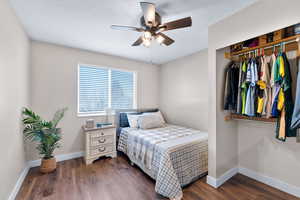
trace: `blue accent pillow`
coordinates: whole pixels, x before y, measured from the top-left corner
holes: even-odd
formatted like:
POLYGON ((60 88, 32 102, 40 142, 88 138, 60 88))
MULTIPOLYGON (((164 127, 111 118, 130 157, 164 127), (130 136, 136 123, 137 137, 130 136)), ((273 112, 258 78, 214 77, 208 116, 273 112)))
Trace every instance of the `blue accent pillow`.
POLYGON ((118 126, 123 127, 129 127, 129 124, 127 116, 128 114, 133 115, 139 115, 143 113, 140 112, 122 112, 122 114, 121 112, 119 116, 120 116, 119 122, 120 120, 120 125, 118 126))

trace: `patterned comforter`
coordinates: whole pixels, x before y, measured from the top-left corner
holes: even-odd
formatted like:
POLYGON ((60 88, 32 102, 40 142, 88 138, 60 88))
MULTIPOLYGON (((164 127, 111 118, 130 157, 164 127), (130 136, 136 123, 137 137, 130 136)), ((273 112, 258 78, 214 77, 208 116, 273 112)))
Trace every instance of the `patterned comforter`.
POLYGON ((187 185, 201 176, 207 173, 208 155, 208 134, 196 130, 173 125, 166 125, 165 127, 153 129, 144 130, 129 128, 123 128, 120 135, 118 147, 118 150, 127 154, 131 161, 138 165, 141 169, 154 179, 156 180, 155 191, 160 194, 171 199, 182 199, 182 191, 181 187, 187 185))

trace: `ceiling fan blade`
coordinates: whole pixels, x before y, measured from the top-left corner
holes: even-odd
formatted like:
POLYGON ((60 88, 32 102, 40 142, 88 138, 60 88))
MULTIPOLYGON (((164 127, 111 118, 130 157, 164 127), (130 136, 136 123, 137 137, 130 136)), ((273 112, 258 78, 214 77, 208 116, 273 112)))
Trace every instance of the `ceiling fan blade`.
POLYGON ((176 29, 188 27, 192 26, 192 19, 191 17, 187 17, 185 18, 184 18, 170 22, 164 24, 159 27, 160 29, 160 31, 166 31, 176 29))
POLYGON ((158 33, 157 36, 160 36, 164 38, 162 41, 162 43, 168 46, 174 43, 175 41, 166 35, 162 33, 158 33))
POLYGON ((140 3, 143 13, 145 21, 145 24, 150 27, 155 26, 155 4, 147 2, 140 2, 140 3))
POLYGON ((138 38, 132 45, 133 46, 138 46, 142 44, 143 42, 143 37, 142 36, 138 38))
POLYGON ((117 30, 123 30, 128 31, 126 30, 132 31, 143 32, 144 30, 145 29, 135 27, 127 26, 113 25, 111 25, 111 28, 117 30))

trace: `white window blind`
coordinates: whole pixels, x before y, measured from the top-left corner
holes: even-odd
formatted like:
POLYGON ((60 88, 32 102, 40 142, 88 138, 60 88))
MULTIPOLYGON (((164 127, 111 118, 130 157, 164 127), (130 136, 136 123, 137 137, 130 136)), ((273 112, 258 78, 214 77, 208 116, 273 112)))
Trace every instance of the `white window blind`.
POLYGON ((133 108, 135 94, 134 87, 134 79, 133 74, 132 72, 128 72, 113 70, 111 70, 111 107, 113 110, 116 109, 126 109, 133 108))
POLYGON ((130 109, 135 108, 135 100, 136 96, 135 87, 135 73, 133 72, 124 71, 113 69, 80 65, 79 68, 78 101, 78 113, 83 115, 86 114, 91 114, 104 113, 106 109, 110 109, 114 110, 119 109, 130 109))

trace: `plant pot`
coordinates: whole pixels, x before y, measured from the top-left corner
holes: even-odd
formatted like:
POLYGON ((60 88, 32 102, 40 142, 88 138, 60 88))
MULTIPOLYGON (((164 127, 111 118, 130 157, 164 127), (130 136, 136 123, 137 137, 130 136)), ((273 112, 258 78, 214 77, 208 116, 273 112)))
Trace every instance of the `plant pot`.
POLYGON ((56 160, 54 156, 53 158, 47 159, 45 159, 43 158, 41 163, 40 170, 42 173, 49 173, 55 171, 56 167, 56 160))

